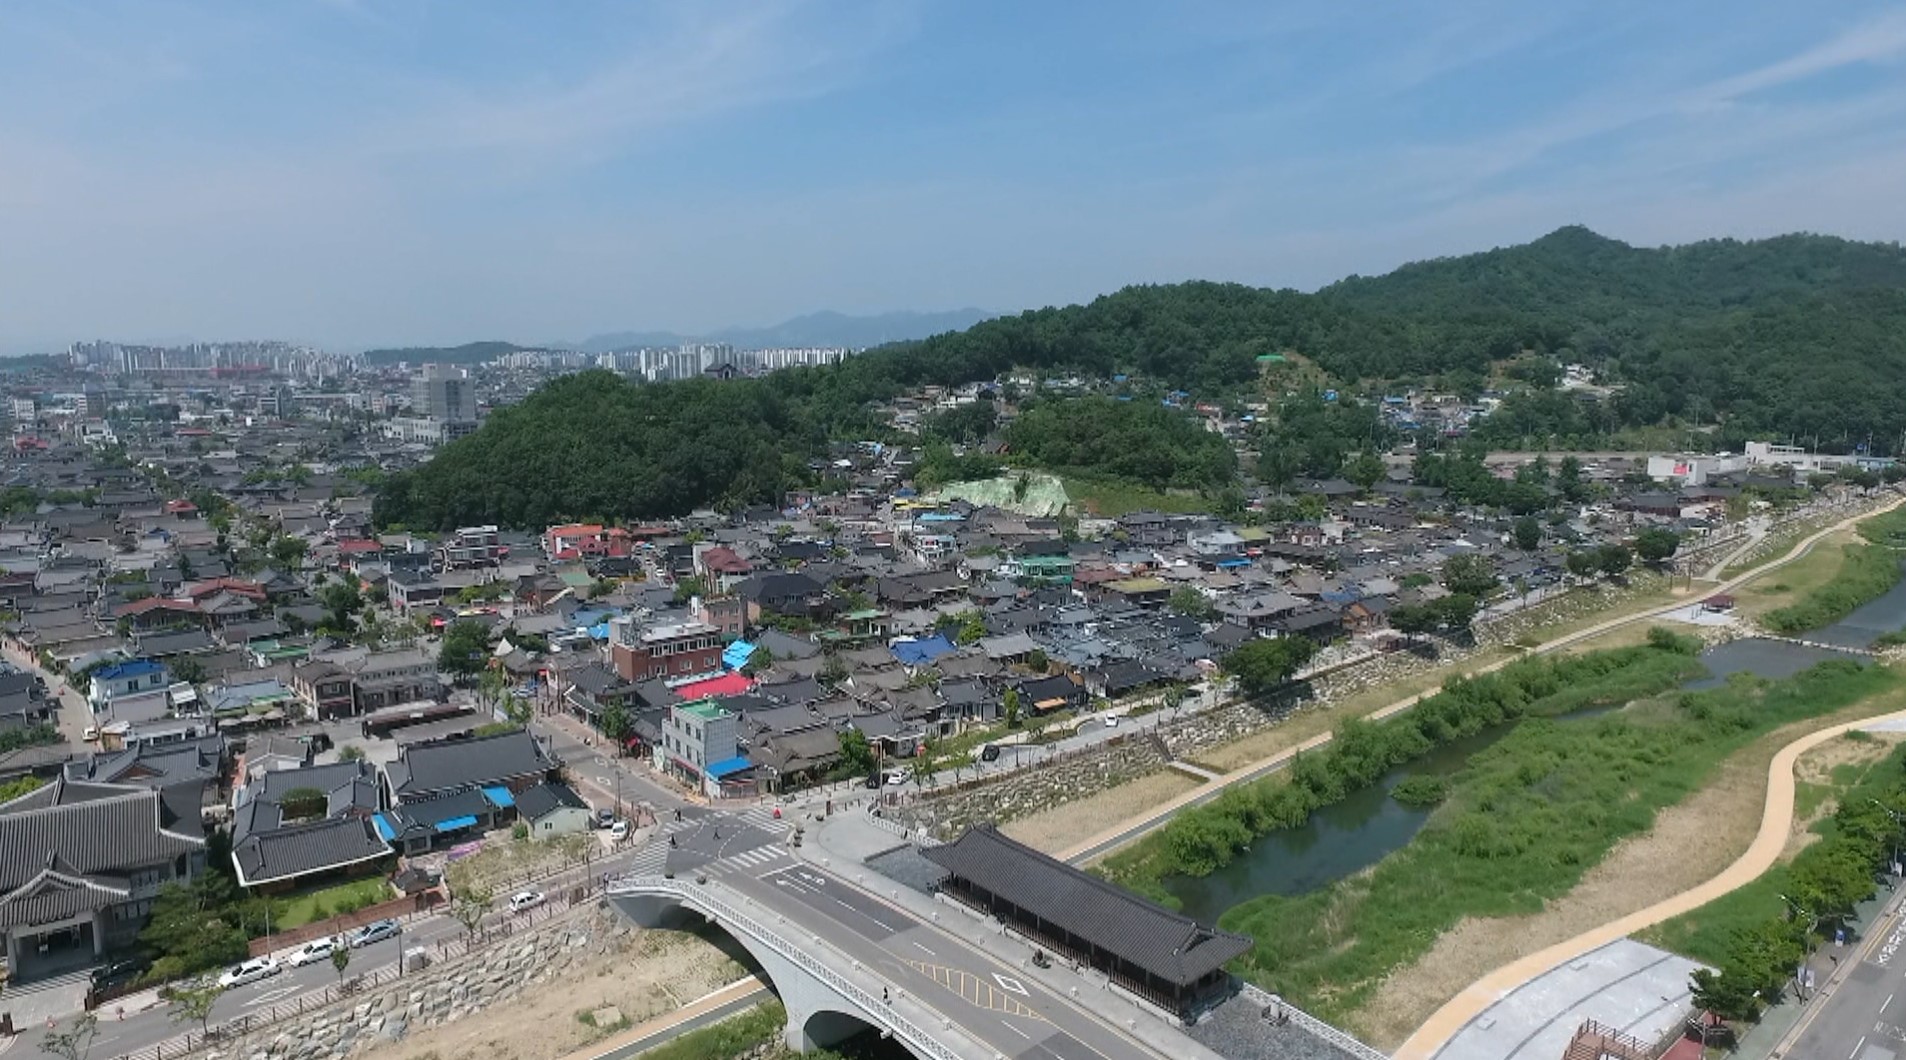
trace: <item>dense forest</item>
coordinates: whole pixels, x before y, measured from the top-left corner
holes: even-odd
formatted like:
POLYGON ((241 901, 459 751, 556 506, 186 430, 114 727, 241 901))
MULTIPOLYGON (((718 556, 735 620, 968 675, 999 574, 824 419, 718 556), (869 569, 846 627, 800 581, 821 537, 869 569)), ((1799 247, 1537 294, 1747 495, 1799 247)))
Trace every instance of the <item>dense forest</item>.
MULTIPOLYGON (((1101 378, 1121 373, 1222 401, 1256 390, 1263 353, 1299 354, 1345 387, 1370 393, 1421 385, 1476 392, 1506 376, 1515 388, 1499 422, 1480 431, 1493 444, 1603 438, 1620 428, 1670 423, 1715 429, 1717 445, 1752 436, 1794 439, 1823 448, 1899 450, 1906 420, 1906 250, 1805 234, 1754 242, 1722 240, 1662 249, 1637 249, 1572 226, 1522 246, 1408 265, 1382 277, 1347 279, 1313 294, 1207 282, 1130 287, 1080 306, 1035 310, 918 341, 885 346, 827 368, 797 369, 713 389, 699 382, 628 385, 597 375, 554 383, 411 474, 397 476, 380 501, 380 518, 416 526, 443 526, 462 521, 534 522, 546 513, 650 516, 723 501, 771 499, 828 438, 869 437, 881 429, 868 407, 915 386, 992 380, 1015 369, 1101 378), (1584 362, 1617 391, 1607 402, 1587 403, 1548 389, 1560 364, 1584 362), (587 415, 554 406, 592 397, 587 415), (582 458, 587 467, 562 467, 558 454, 582 458), (1531 373, 1502 372, 1510 364, 1541 366, 1531 373)), ((1328 466, 1330 453, 1306 451, 1299 432, 1283 431, 1274 468, 1328 466)), ((1331 424, 1331 435, 1353 442, 1352 424, 1331 424)))
POLYGON ((1234 481, 1237 468, 1236 455, 1228 441, 1177 410, 1150 404, 1091 396, 1068 400, 1050 398, 1025 409, 1005 432, 1013 460, 1056 471, 1083 470, 1138 483, 1157 489, 1174 488, 1219 489, 1234 481))

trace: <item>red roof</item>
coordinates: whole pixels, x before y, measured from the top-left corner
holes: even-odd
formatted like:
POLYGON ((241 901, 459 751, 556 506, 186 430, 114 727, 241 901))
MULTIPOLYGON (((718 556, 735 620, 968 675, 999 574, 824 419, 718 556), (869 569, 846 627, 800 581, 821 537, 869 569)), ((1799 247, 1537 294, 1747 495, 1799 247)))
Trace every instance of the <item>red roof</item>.
POLYGON ((148 597, 121 605, 114 609, 114 616, 121 617, 142 614, 156 610, 169 610, 190 613, 198 613, 198 607, 190 601, 156 597, 148 597))
POLYGON ((262 586, 255 582, 229 577, 221 577, 190 583, 183 588, 183 595, 195 601, 222 592, 228 592, 261 600, 267 596, 262 586))
POLYGON ((170 501, 164 506, 164 511, 170 514, 177 514, 198 511, 197 506, 188 500, 179 499, 170 501))
POLYGON ((375 553, 381 551, 382 546, 377 541, 370 539, 345 539, 337 542, 337 547, 340 553, 356 555, 375 553))
POLYGON ((674 694, 688 701, 712 697, 739 695, 747 692, 754 687, 754 682, 749 678, 738 673, 730 673, 721 676, 693 682, 673 688, 674 694))

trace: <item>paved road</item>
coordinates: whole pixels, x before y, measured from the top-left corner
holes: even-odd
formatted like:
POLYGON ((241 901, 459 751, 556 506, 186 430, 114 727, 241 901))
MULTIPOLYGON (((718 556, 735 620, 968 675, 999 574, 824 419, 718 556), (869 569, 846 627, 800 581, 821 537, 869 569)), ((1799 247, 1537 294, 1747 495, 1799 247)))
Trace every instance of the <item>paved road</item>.
POLYGON ((1843 971, 1834 992, 1803 1017, 1791 1046, 1781 1052, 1788 1057, 1827 1060, 1889 1060, 1906 1051, 1906 923, 1895 908, 1853 952, 1854 965, 1843 971))
MULTIPOLYGON (((670 872, 703 874, 787 920, 792 932, 825 941, 825 946, 899 986, 895 1006, 922 1027, 940 1026, 947 1019, 1000 1056, 1024 1060, 1162 1060, 1162 1054, 1078 1004, 955 935, 835 873, 794 856, 760 810, 742 814, 711 814, 663 828, 678 841, 671 847, 664 836, 655 844, 670 872)), ((637 854, 652 869, 658 854, 637 854)))

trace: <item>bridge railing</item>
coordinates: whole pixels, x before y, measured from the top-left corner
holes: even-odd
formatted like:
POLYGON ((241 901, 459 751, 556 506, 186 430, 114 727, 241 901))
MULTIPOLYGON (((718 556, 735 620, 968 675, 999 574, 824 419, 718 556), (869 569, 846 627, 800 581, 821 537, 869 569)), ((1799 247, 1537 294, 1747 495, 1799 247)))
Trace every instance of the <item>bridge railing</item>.
POLYGON ((689 884, 677 879, 648 875, 620 877, 611 881, 607 893, 611 898, 619 892, 634 894, 663 892, 696 904, 734 930, 742 931, 825 984, 829 988, 883 1021, 889 1030, 923 1055, 940 1060, 967 1060, 895 1010, 891 1004, 871 995, 792 942, 714 894, 710 884, 689 884))

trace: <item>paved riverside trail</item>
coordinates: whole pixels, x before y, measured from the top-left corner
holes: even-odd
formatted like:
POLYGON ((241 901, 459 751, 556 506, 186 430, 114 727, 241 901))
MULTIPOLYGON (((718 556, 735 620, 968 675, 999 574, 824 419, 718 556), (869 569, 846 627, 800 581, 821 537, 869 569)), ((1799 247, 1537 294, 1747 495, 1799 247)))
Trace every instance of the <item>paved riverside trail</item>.
POLYGON ((1789 839, 1795 805, 1794 767, 1802 754, 1851 730, 1906 719, 1906 710, 1843 723, 1804 736, 1781 748, 1769 765, 1767 794, 1759 829, 1748 849, 1721 873, 1690 889, 1497 968, 1470 985, 1435 1012, 1394 1054, 1394 1060, 1430 1060, 1452 1036, 1488 1007, 1527 982, 1584 953, 1701 906, 1754 881, 1776 863, 1789 839))
MULTIPOLYGON (((1231 772, 1179 796, 1138 820, 1128 820, 1060 853, 1059 858, 1077 866, 1094 861, 1161 826, 1185 808, 1209 802, 1233 785, 1256 780, 1287 765, 1295 756, 1329 744, 1333 734, 1326 732, 1260 761, 1231 772)), ((1619 616, 1555 639, 1527 651, 1463 672, 1460 676, 1471 677, 1492 672, 1526 656, 1554 652, 1631 624, 1646 621, 1688 606, 1687 598, 1646 610, 1619 616)), ((1897 497, 1885 505, 1831 524, 1798 541, 1787 554, 1710 588, 1706 595, 1726 593, 1805 556, 1818 542, 1861 521, 1889 512, 1906 503, 1906 497, 1897 497)), ((1440 690, 1433 689, 1408 697, 1363 716, 1363 720, 1381 720, 1403 712, 1440 690)))

